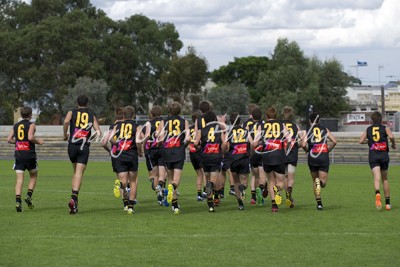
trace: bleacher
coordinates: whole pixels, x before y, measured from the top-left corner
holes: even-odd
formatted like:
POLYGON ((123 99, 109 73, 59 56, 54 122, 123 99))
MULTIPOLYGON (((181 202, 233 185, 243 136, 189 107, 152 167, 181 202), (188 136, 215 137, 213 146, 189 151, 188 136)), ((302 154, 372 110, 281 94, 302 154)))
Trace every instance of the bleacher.
MULTIPOLYGON (((330 153, 331 163, 353 163, 368 164, 368 146, 358 144, 358 140, 361 134, 362 133, 348 132, 333 132, 338 141, 336 148, 330 153)), ((37 154, 39 160, 68 160, 67 149, 67 142, 62 140, 62 126, 37 126, 37 131, 36 136, 44 138, 45 144, 42 146, 36 145, 37 154)), ((7 136, 12 126, 0 126, 0 159, 12 160, 14 153, 14 146, 6 142, 7 136)), ((90 153, 90 160, 104 161, 108 161, 110 158, 106 151, 102 147, 100 142, 92 142, 90 153)), ((391 164, 400 163, 400 154, 399 149, 390 151, 391 164)), ((307 159, 305 152, 300 149, 299 156, 299 163, 305 163, 307 159)), ((400 145, 399 136, 400 138, 400 133, 394 133, 399 145, 400 145)), ((101 126, 103 132, 107 130, 109 126, 101 126)), ((189 160, 188 154, 187 159, 189 160)))

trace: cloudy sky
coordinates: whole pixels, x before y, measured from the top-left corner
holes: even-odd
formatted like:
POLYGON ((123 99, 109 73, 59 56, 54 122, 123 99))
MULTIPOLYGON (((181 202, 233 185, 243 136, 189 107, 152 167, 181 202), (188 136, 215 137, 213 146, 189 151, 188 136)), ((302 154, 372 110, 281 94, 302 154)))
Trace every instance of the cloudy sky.
POLYGON ((272 53, 278 38, 286 37, 291 41, 296 41, 307 56, 317 55, 321 60, 335 58, 342 62, 344 71, 352 75, 357 76, 366 84, 378 85, 379 77, 382 84, 390 80, 400 80, 400 29, 398 25, 400 21, 400 0, 229 0, 214 0, 210 1, 198 0, 90 0, 93 5, 105 11, 109 17, 115 20, 122 20, 135 14, 142 14, 152 19, 163 22, 170 22, 175 25, 185 46, 181 53, 185 52, 187 46, 191 45, 208 60, 210 70, 226 65, 236 57, 255 56, 268 56, 272 53), (356 68, 357 60, 367 62, 369 66, 356 68))

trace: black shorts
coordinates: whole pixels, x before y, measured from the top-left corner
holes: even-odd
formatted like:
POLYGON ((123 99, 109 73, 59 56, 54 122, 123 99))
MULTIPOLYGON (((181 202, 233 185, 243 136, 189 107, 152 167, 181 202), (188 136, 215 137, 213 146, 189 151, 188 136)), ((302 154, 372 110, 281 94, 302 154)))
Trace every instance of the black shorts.
POLYGON ((116 171, 117 173, 130 172, 137 172, 138 170, 138 158, 136 157, 137 158, 132 158, 132 160, 128 160, 124 159, 116 158, 115 167, 116 165, 116 171))
POLYGON ((225 155, 222 159, 221 168, 222 171, 226 171, 230 169, 231 163, 230 158, 226 156, 225 155))
POLYGON ((263 166, 262 159, 262 154, 254 153, 250 158, 250 165, 252 168, 256 168, 261 167, 263 166))
POLYGON ((87 165, 89 156, 89 146, 87 145, 81 145, 69 144, 68 147, 68 154, 69 158, 72 163, 80 163, 86 165, 87 165))
POLYGON ((250 173, 249 162, 249 158, 247 157, 245 158, 244 158, 237 160, 233 162, 231 162, 230 167, 231 172, 239 174, 248 174, 250 173))
POLYGON ((196 170, 203 168, 203 165, 201 159, 201 153, 191 153, 189 154, 192 165, 195 171, 196 170))
POLYGON ((285 166, 288 166, 289 164, 293 166, 297 166, 297 161, 293 161, 295 162, 285 162, 285 166))
POLYGON ((37 162, 36 158, 30 158, 26 159, 15 159, 13 169, 17 171, 23 171, 27 170, 29 171, 36 170, 38 165, 37 166, 37 162))
POLYGON ((146 165, 148 172, 152 171, 152 167, 150 159, 150 156, 147 151, 145 154, 146 165))
POLYGON ((381 171, 388 170, 389 165, 389 161, 384 161, 382 162, 376 161, 374 162, 369 162, 370 168, 373 169, 375 167, 379 166, 381 169, 381 171))
POLYGON ((309 165, 309 168, 310 172, 316 172, 320 171, 328 173, 329 171, 329 165, 325 166, 315 166, 309 165))
POLYGON ((152 149, 148 151, 150 152, 149 153, 150 163, 152 168, 159 166, 164 166, 163 155, 163 151, 160 149, 152 149))
POLYGON ((285 165, 283 162, 282 164, 276 165, 269 165, 263 164, 263 168, 266 173, 271 173, 269 172, 273 171, 279 174, 285 174, 285 165))
POLYGON ((221 170, 221 164, 213 163, 203 163, 203 170, 205 173, 216 172, 220 172, 221 170))
POLYGON ((184 165, 184 160, 180 160, 182 161, 172 162, 166 162, 165 165, 168 170, 170 170, 177 169, 182 170, 184 165))

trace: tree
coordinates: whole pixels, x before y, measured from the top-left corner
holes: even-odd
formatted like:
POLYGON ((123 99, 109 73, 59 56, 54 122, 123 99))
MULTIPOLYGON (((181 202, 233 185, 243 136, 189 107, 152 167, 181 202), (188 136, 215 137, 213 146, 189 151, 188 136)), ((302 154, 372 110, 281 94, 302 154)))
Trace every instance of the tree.
POLYGON ((221 115, 225 114, 229 114, 233 112, 237 112, 240 114, 246 114, 247 110, 247 106, 249 102, 249 94, 247 89, 242 83, 234 82, 229 85, 218 86, 211 89, 207 96, 208 100, 212 102, 214 112, 221 115))
POLYGON ((219 85, 224 85, 229 84, 233 82, 237 82, 242 83, 248 88, 251 98, 251 102, 258 102, 263 95, 260 91, 256 89, 256 85, 258 80, 259 74, 267 71, 270 65, 270 61, 268 57, 262 57, 248 56, 250 57, 234 58, 234 62, 229 62, 227 66, 223 66, 216 70, 211 73, 211 77, 213 81, 219 85))
MULTIPOLYGON (((181 103, 185 103, 189 95, 194 96, 201 94, 201 89, 205 84, 207 80, 207 62, 205 58, 198 56, 194 47, 189 46, 185 56, 177 56, 173 57, 170 67, 161 77, 161 85, 166 89, 168 96, 181 103)), ((193 110, 197 110, 198 103, 193 103, 193 110)), ((192 101, 197 98, 192 97, 192 101)))

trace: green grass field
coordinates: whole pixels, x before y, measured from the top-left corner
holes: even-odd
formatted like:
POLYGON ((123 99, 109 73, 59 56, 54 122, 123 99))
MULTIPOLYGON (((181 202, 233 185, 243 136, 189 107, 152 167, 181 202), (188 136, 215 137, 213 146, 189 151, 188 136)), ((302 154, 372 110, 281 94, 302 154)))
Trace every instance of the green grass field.
MULTIPOLYGON (((299 164, 294 192, 296 207, 292 210, 283 205, 277 214, 271 214, 270 200, 266 206, 250 206, 250 193, 248 189, 245 210, 239 212, 235 198, 227 194, 216 213, 209 213, 205 202, 197 202, 194 172, 190 164, 186 164, 180 190, 181 215, 174 215, 170 208, 158 206, 155 194, 150 188, 144 164, 140 166, 138 201, 134 215, 130 216, 123 212, 121 200, 115 198, 112 192, 114 177, 109 162, 89 162, 79 197, 79 215, 69 215, 67 204, 69 200, 72 169, 68 161, 39 161, 39 180, 33 197, 36 209, 30 210, 24 204, 24 213, 15 212, 15 196, 14 191, 15 177, 11 161, 1 160, 0 165, 0 266, 205 266, 398 266, 400 262, 400 248, 399 199, 400 183, 398 179, 399 166, 390 166, 392 211, 376 210, 374 203, 374 192, 371 174, 368 165, 331 165, 329 183, 322 192, 324 211, 317 211, 308 170, 304 164, 299 164)), ((27 187, 27 178, 22 192, 25 197, 27 187)))

